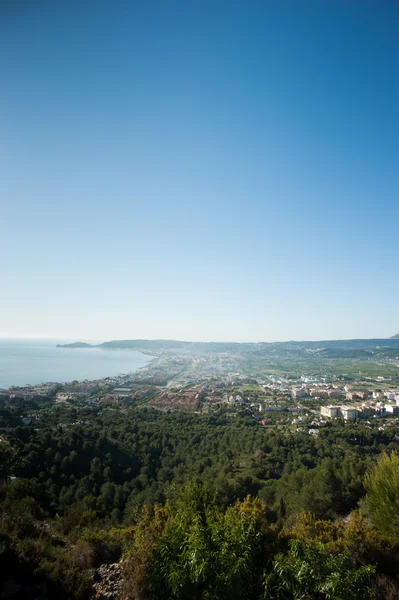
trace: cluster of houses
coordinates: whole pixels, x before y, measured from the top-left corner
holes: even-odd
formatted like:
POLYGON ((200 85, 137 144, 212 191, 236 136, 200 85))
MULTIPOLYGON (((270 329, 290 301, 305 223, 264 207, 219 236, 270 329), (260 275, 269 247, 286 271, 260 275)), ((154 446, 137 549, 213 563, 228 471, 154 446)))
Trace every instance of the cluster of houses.
POLYGON ((322 387, 312 387, 310 388, 303 386, 299 387, 292 387, 291 394, 293 398, 318 397, 337 397, 342 396, 344 392, 340 389, 333 388, 329 389, 322 387))
POLYGON ((60 384, 52 382, 48 382, 37 385, 15 386, 12 386, 7 389, 0 389, 0 403, 9 400, 45 400, 53 398, 60 386, 60 384))
POLYGON ((330 418, 342 418, 346 420, 359 418, 380 417, 399 416, 399 399, 397 399, 396 404, 390 403, 385 403, 381 401, 376 402, 372 401, 364 402, 356 406, 338 405, 332 405, 322 406, 320 412, 322 416, 330 418))
POLYGON ((361 390, 354 390, 351 385, 345 385, 343 386, 336 383, 334 384, 316 384, 312 386, 300 385, 302 386, 295 386, 291 388, 291 396, 294 398, 317 397, 344 397, 349 400, 366 400, 371 396, 376 400, 380 400, 385 398, 399 403, 399 390, 376 390, 372 392, 363 389, 361 390))
POLYGON ((200 399, 200 393, 195 389, 186 390, 172 391, 165 392, 150 400, 146 405, 163 410, 171 409, 196 410, 198 407, 200 399))

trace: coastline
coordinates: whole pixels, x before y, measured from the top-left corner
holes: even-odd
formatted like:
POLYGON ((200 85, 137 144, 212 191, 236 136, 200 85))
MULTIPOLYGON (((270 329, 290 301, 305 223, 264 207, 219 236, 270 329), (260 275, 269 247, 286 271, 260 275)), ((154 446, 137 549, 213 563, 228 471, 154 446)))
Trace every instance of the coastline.
POLYGON ((98 352, 86 354, 83 350, 69 350, 67 354, 59 353, 55 346, 45 341, 41 341, 37 343, 21 341, 21 345, 13 343, 11 348, 8 343, 0 347, 0 395, 10 390, 42 388, 50 384, 59 387, 76 382, 91 382, 104 383, 108 381, 130 377, 153 364, 156 359, 156 354, 150 351, 133 350, 131 356, 124 351, 117 354, 113 351, 98 352))

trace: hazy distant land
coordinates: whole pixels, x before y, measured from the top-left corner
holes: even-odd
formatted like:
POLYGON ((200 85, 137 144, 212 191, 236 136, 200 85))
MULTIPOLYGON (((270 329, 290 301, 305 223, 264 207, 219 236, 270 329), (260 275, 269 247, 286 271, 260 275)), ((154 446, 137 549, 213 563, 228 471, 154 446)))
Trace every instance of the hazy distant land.
POLYGON ((399 354, 399 334, 391 338, 371 339, 339 340, 304 341, 246 343, 232 342, 196 342, 169 340, 146 340, 142 339, 130 340, 113 340, 94 345, 82 342, 60 345, 56 347, 73 349, 94 348, 122 350, 123 349, 136 350, 146 353, 159 354, 169 354, 173 353, 186 354, 208 354, 231 353, 255 355, 275 353, 310 354, 314 357, 331 358, 375 358, 396 358, 399 354))

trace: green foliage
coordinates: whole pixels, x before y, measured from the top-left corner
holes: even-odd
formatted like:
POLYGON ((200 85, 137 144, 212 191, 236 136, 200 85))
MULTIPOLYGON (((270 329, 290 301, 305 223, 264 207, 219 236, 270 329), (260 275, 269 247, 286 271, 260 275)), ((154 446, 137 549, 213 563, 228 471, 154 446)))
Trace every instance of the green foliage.
MULTIPOLYGON (((265 560, 265 551, 268 528, 265 516, 265 508, 260 500, 248 498, 229 507, 225 510, 213 501, 207 490, 199 485, 194 484, 187 486, 176 504, 175 510, 168 514, 155 540, 151 529, 148 534, 151 539, 151 543, 141 537, 131 556, 133 570, 140 554, 142 564, 143 555, 142 546, 147 549, 146 568, 141 571, 143 579, 141 590, 145 590, 145 595, 135 594, 137 598, 213 599, 224 598, 251 598, 261 591, 261 580, 262 566, 265 560)), ((137 567, 131 574, 131 578, 137 583, 137 567)))
POLYGON ((71 412, 59 415, 56 409, 57 421, 64 419, 62 428, 52 424, 55 415, 50 411, 39 428, 17 428, 10 439, 16 459, 10 472, 35 492, 30 494, 50 517, 67 515, 75 505, 86 512, 86 517, 74 520, 77 527, 83 527, 97 519, 111 526, 124 520, 131 521, 141 506, 162 504, 170 493, 171 483, 178 492, 191 479, 200 481, 216 492, 225 507, 248 494, 262 498, 278 517, 282 511, 288 517, 305 509, 310 510, 321 517, 343 515, 354 509, 364 493, 363 476, 375 456, 384 448, 394 447, 394 433, 356 429, 345 424, 335 424, 320 430, 319 438, 258 426, 255 421, 244 416, 229 416, 223 413, 204 417, 179 413, 167 413, 146 409, 134 409, 123 415, 116 411, 105 410, 100 418, 95 409, 85 408, 87 419, 84 426, 75 423, 76 415, 71 412), (280 497, 284 497, 285 507, 281 506, 280 497))
POLYGON ((134 536, 134 530, 131 528, 120 528, 122 529, 98 530, 85 530, 81 537, 81 542, 90 549, 89 555, 90 565, 93 567, 98 567, 104 563, 111 563, 119 561, 124 551, 126 551, 130 543, 134 536))
POLYGON ((341 459, 327 457, 321 459, 315 467, 311 468, 301 467, 282 477, 277 488, 281 496, 287 499, 286 504, 289 513, 296 514, 306 510, 319 517, 334 517, 348 512, 356 506, 356 501, 360 499, 364 493, 363 482, 363 477, 368 460, 359 461, 354 455, 349 454, 345 458, 341 459))
POLYGON ((62 600, 87 600, 90 595, 90 578, 86 569, 89 565, 83 546, 69 547, 64 540, 55 530, 51 531, 44 524, 36 521, 28 502, 19 502, 15 504, 5 502, 2 507, 3 511, 0 518, 0 559, 2 567, 0 571, 0 590, 4 579, 11 576, 22 589, 19 597, 38 597, 30 593, 30 586, 43 586, 47 591, 48 598, 58 598, 62 600))
POLYGON ((12 469, 15 465, 16 457, 15 451, 7 441, 0 436, 0 483, 5 480, 6 480, 12 469))
POLYGON ((376 464, 365 477, 366 501, 366 505, 374 524, 381 533, 394 543, 399 544, 399 456, 395 451, 390 454, 383 453, 376 464))
POLYGON ((268 575, 265 580, 265 597, 275 600, 286 598, 313 600, 324 598, 331 600, 372 600, 373 596, 372 583, 376 568, 371 565, 364 565, 355 570, 347 554, 329 555, 324 552, 322 546, 309 546, 299 540, 290 540, 289 550, 286 555, 281 554, 276 557, 273 575, 268 575))
POLYGON ((222 411, 208 417, 135 408, 122 416, 117 410, 82 408, 78 418, 76 409, 56 408, 45 410, 36 428, 17 427, 8 433, 0 460, 0 551, 3 563, 29 580, 44 582, 54 598, 83 598, 90 590, 89 569, 124 558, 128 600, 175 599, 221 600, 226 598, 256 600, 260 598, 306 598, 357 599, 353 581, 366 599, 370 593, 374 564, 380 578, 374 589, 398 589, 394 577, 399 564, 397 546, 397 491, 398 458, 396 454, 381 459, 364 480, 364 476, 381 451, 396 448, 395 429, 361 428, 353 424, 335 423, 320 429, 318 438, 273 428, 263 428, 243 412, 233 416, 222 411), (357 512, 353 512, 366 490, 368 513, 385 538, 357 512))

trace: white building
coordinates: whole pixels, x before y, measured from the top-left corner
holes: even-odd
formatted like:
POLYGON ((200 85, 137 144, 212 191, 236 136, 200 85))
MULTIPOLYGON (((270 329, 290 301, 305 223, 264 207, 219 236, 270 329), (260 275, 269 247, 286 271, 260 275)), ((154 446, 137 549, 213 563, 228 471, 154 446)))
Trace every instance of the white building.
POLYGON ((342 415, 340 406, 328 405, 329 406, 324 406, 320 408, 321 415, 331 418, 343 416, 342 415))
POLYGON ((357 418, 358 414, 358 410, 356 408, 352 407, 341 407, 342 414, 344 419, 346 420, 353 419, 357 418))
POLYGON ((331 405, 321 407, 320 411, 323 416, 330 418, 342 417, 346 420, 350 419, 354 419, 359 416, 359 412, 356 408, 352 407, 331 405))
POLYGON ((387 390, 384 395, 389 400, 395 401, 399 406, 399 390, 387 390))
POLYGON ((390 404, 385 404, 385 412, 396 416, 397 415, 399 414, 399 407, 398 405, 390 404))

